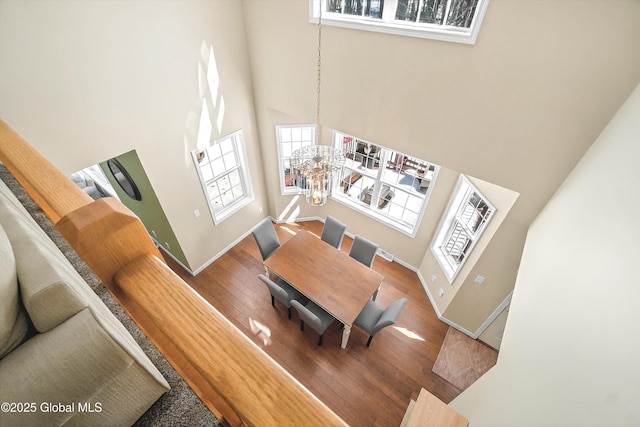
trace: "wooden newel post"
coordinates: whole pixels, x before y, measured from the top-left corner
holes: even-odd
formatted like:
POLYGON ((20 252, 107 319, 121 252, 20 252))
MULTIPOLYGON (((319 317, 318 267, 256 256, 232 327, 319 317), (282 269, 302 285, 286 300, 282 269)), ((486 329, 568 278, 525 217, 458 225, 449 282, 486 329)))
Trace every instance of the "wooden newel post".
POLYGON ((104 284, 111 288, 115 274, 125 266, 142 255, 151 254, 162 260, 161 254, 153 242, 139 218, 120 202, 112 197, 100 199, 79 208, 62 217, 55 225, 58 230, 71 245, 104 284))

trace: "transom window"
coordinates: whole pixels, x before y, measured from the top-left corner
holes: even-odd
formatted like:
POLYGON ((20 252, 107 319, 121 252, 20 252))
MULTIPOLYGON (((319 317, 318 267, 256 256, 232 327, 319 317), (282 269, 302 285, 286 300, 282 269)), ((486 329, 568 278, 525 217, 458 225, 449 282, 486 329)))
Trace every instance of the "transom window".
POLYGON ((468 179, 461 175, 446 212, 441 223, 431 248, 450 281, 452 281, 458 273, 474 247, 495 211, 493 206, 471 183, 468 179))
POLYGON ((315 144, 316 138, 315 125, 282 125, 276 127, 276 136, 279 160, 279 171, 281 191, 281 195, 300 193, 300 188, 296 184, 290 162, 292 154, 298 149, 315 144))
POLYGON ((217 224, 250 202, 253 198, 247 166, 247 161, 242 130, 213 142, 204 150, 194 150, 192 153, 210 210, 215 223, 217 224))
POLYGON ((489 0, 310 0, 310 18, 312 22, 317 22, 320 8, 322 8, 322 21, 327 24, 373 31, 386 32, 403 35, 474 44, 489 0))
POLYGON ((332 198, 379 220, 413 237, 424 211, 425 206, 438 170, 438 166, 429 162, 335 131, 334 136, 334 146, 345 153, 346 161, 341 175, 333 184, 332 198))

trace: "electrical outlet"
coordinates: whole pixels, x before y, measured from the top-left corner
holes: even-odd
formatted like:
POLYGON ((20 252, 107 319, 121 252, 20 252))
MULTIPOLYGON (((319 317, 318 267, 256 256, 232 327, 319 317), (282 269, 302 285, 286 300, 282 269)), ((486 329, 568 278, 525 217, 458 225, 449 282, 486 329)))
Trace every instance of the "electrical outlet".
POLYGON ((435 283, 437 279, 436 275, 432 275, 431 278, 432 283, 435 283))
POLYGON ((165 242, 165 247, 170 250, 171 249, 169 243, 167 242, 165 242))
POLYGON ((194 213, 193 211, 195 217, 198 218, 200 216, 200 212, 197 208, 195 211, 194 209, 194 213))
POLYGON ((445 292, 444 291, 442 288, 440 288, 439 293, 439 297, 441 298, 443 297, 445 292))
POLYGON ((485 278, 482 276, 478 275, 474 280, 474 282, 478 284, 482 284, 484 282, 485 278))
POLYGON ((153 237, 157 239, 157 236, 155 230, 151 230, 151 233, 153 237))

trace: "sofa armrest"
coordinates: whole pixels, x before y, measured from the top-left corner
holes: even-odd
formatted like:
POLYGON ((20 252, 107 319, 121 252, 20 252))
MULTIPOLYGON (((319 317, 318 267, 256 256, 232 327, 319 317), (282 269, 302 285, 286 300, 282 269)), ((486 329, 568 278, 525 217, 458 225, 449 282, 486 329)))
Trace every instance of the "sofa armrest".
POLYGON ((75 404, 77 410, 78 403, 89 402, 94 395, 106 387, 113 377, 117 377, 132 364, 133 360, 96 321, 90 309, 85 309, 46 333, 38 334, 17 348, 0 361, 0 402, 34 402, 37 410, 30 413, 3 413, 3 421, 7 421, 7 425, 61 425, 75 414, 67 412, 47 412, 40 407, 49 403, 64 404, 75 404))
POLYGON ((17 276, 23 304, 32 322, 37 330, 42 333, 50 330, 68 319, 88 306, 86 292, 91 290, 52 241, 41 231, 28 233, 26 229, 12 240, 16 261, 17 276))
MULTIPOLYGON (((15 259, 16 272, 23 304, 38 332, 46 332, 69 318, 88 306, 87 293, 92 291, 52 241, 17 202, 0 204, 0 219, 11 244, 15 259)), ((2 194, 8 199, 14 196, 2 194)))

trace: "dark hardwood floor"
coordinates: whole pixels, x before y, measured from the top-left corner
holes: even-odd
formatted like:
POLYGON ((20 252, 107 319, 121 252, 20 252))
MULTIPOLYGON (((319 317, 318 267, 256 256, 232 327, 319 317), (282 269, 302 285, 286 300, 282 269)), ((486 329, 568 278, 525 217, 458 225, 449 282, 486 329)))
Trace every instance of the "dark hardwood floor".
MULTIPOLYGON (((416 274, 401 265, 376 257, 373 268, 385 277, 376 301, 385 306, 396 299, 406 296, 409 300, 396 325, 384 329, 375 336, 370 347, 366 348, 367 334, 354 326, 346 349, 340 349, 342 332, 337 322, 325 333, 323 346, 317 346, 318 336, 310 327, 300 332, 298 315, 293 309, 292 320, 287 319, 287 309, 277 302, 272 308, 268 290, 256 276, 265 270, 256 244, 251 234, 195 277, 186 272, 174 261, 167 259, 167 263, 190 285, 300 382, 336 413, 352 426, 399 426, 410 399, 415 399, 422 386, 447 404, 462 391, 432 373, 432 369, 448 329, 447 325, 438 319, 416 274), (251 333, 250 318, 260 322, 271 330, 271 342, 265 345, 261 338, 251 333)), ((319 220, 299 223, 275 225, 282 244, 300 229, 305 229, 319 236, 323 225, 319 220)), ((345 236, 341 250, 347 253, 353 240, 345 236)))

